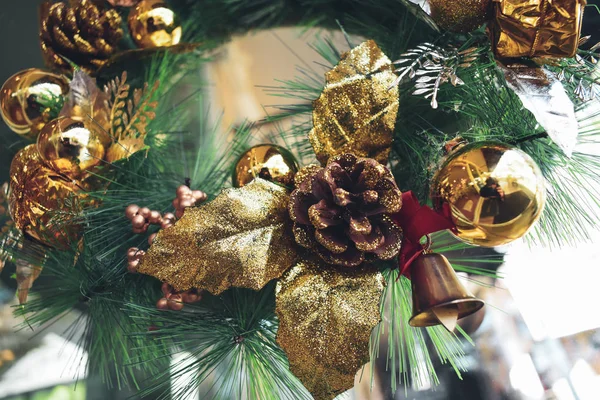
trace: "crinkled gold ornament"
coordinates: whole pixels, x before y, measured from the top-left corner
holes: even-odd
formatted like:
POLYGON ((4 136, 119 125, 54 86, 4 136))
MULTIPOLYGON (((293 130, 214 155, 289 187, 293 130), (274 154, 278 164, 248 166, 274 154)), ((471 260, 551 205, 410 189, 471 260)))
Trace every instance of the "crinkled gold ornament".
POLYGON ((39 155, 36 145, 32 144, 27 146, 15 155, 11 164, 10 173, 9 210, 16 227, 29 237, 49 246, 63 249, 69 247, 78 236, 81 226, 76 223, 76 218, 80 211, 81 188, 60 176, 54 171, 45 166, 39 155))
POLYGON ((289 195, 285 188, 258 178, 242 188, 226 189, 212 201, 200 207, 187 208, 182 218, 171 227, 160 231, 138 267, 138 272, 150 275, 167 282, 178 291, 196 288, 218 294, 231 287, 240 287, 258 290, 271 280, 280 277, 295 261, 296 253, 287 206, 289 195))
POLYGON ((369 40, 343 54, 339 64, 326 74, 326 85, 321 95, 313 104, 313 128, 309 134, 310 141, 319 161, 324 165, 331 156, 344 153, 352 153, 358 156, 372 158, 383 164, 387 163, 391 147, 398 108, 399 90, 394 84, 396 79, 391 62, 374 41, 369 40))
POLYGON ((495 46, 495 51, 498 57, 506 58, 529 57, 573 57, 577 50, 581 32, 583 13, 587 0, 495 0, 495 16, 492 28, 495 46))
POLYGON ((353 386, 355 374, 369 359, 369 340, 372 329, 380 322, 380 302, 385 284, 382 275, 375 269, 367 267, 349 270, 328 266, 320 261, 311 261, 301 260, 278 281, 276 292, 276 311, 280 322, 277 335, 277 342, 287 354, 291 370, 301 381, 317 400, 330 399, 353 386))

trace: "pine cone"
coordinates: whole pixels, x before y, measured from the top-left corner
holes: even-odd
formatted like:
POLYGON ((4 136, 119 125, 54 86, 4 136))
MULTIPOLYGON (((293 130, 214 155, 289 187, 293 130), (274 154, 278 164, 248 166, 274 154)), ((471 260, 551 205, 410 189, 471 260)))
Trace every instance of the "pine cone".
POLYGON ((297 244, 313 250, 325 261, 332 264, 353 267, 373 258, 390 259, 397 255, 400 249, 402 237, 401 230, 391 219, 388 214, 399 212, 402 204, 401 194, 390 171, 374 159, 357 157, 352 154, 343 154, 331 158, 324 168, 313 166, 302 168, 295 177, 296 189, 292 192, 289 205, 289 212, 294 224, 294 233, 297 244))
POLYGON ((92 0, 72 0, 70 6, 62 2, 52 4, 45 2, 41 5, 40 20, 40 36, 42 52, 47 65, 71 73, 72 68, 65 58, 76 64, 89 73, 93 73, 107 61, 117 51, 117 44, 124 34, 121 27, 122 19, 115 9, 105 9, 101 6, 96 5, 92 0))

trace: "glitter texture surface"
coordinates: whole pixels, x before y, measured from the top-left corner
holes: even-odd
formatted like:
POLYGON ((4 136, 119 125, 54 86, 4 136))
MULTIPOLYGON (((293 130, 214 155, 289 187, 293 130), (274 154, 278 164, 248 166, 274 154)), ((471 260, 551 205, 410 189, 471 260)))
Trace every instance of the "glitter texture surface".
POLYGON ((383 164, 387 163, 393 137, 392 136, 398 111, 399 91, 397 86, 393 85, 396 78, 390 61, 373 40, 369 40, 343 54, 339 64, 326 74, 326 85, 321 95, 313 104, 313 127, 308 136, 318 159, 323 166, 330 157, 339 154, 350 152, 358 156, 373 158, 383 164))
POLYGON ((276 340, 286 353, 290 362, 290 369, 313 395, 316 400, 330 399, 353 386, 355 374, 369 359, 369 340, 372 330, 380 321, 380 300, 384 287, 383 277, 378 271, 371 268, 347 269, 337 269, 317 260, 307 261, 303 260, 299 262, 283 276, 277 284, 276 295, 276 310, 280 323, 276 340))
POLYGON ((288 193, 285 188, 258 178, 242 188, 226 189, 211 202, 199 207, 188 208, 181 219, 168 229, 161 230, 141 262, 138 271, 168 282, 176 290, 186 290, 194 287, 218 294, 231 287, 240 287, 258 290, 271 280, 279 277, 294 264, 296 257, 295 245, 291 229, 291 222, 287 214, 288 193))
POLYGON ((436 23, 440 28, 454 32, 469 32, 475 30, 485 22, 491 16, 491 0, 428 0, 431 16, 436 23))

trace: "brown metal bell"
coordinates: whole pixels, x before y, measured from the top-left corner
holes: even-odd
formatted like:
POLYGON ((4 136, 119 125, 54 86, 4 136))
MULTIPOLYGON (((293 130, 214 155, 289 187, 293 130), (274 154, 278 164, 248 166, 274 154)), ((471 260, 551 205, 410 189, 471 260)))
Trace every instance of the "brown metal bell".
POLYGON ((448 260, 441 254, 432 253, 419 256, 411 265, 411 272, 413 307, 413 314, 409 322, 412 327, 424 327, 442 324, 450 331, 454 330, 458 319, 465 317, 474 313, 484 306, 484 302, 474 297, 460 282, 448 260))

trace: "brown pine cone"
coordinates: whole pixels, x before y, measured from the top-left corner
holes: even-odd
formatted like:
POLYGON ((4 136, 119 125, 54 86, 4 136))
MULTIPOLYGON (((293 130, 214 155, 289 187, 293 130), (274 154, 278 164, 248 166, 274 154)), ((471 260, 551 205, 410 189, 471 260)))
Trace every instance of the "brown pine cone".
POLYGON ((294 233, 297 244, 313 250, 325 261, 331 264, 353 267, 373 258, 390 259, 397 255, 400 249, 402 237, 401 229, 392 221, 388 214, 397 213, 402 205, 401 194, 390 171, 374 159, 357 157, 352 154, 343 154, 331 158, 325 167, 310 166, 302 168, 295 177, 296 189, 292 192, 289 205, 289 212, 294 224, 294 233))
POLYGON ((55 3, 45 2, 41 5, 40 18, 40 36, 42 52, 47 65, 71 73, 72 68, 65 58, 78 65, 86 72, 92 74, 108 60, 117 51, 117 44, 124 34, 121 27, 122 19, 116 10, 105 8, 96 4, 91 0, 72 0, 70 6, 62 2, 55 3))

